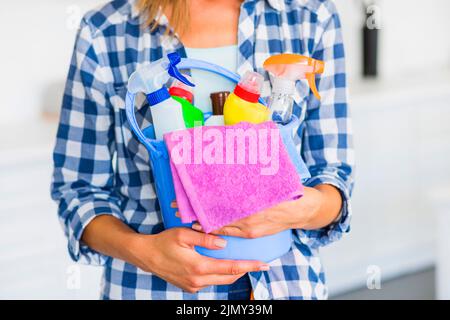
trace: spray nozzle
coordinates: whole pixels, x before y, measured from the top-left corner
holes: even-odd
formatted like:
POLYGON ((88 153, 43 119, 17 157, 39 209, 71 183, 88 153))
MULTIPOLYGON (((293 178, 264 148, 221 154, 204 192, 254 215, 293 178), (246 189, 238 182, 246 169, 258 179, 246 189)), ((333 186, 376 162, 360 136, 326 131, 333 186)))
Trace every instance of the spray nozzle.
POLYGON ((167 57, 169 61, 168 71, 169 75, 187 85, 191 87, 195 87, 195 84, 190 81, 177 69, 176 65, 180 63, 181 62, 181 58, 178 53, 174 52, 169 54, 168 55, 167 57))
MULTIPOLYGON (((272 56, 265 60, 264 65, 263 65, 265 69, 275 75, 276 79, 282 79, 283 79, 287 87, 288 81, 295 84, 295 81, 302 79, 307 79, 309 85, 315 97, 320 100, 320 95, 317 89, 315 81, 315 75, 320 74, 324 72, 324 62, 308 57, 296 54, 280 54, 272 56)), ((279 84, 276 86, 282 86, 282 80, 278 80, 279 84)))
POLYGON ((130 93, 136 93, 141 92, 148 94, 156 91, 162 88, 166 84, 170 77, 174 78, 189 86, 196 86, 180 73, 176 66, 181 60, 181 58, 178 53, 174 52, 167 55, 167 57, 163 58, 149 64, 147 64, 137 69, 130 77, 128 83, 128 89, 130 93))

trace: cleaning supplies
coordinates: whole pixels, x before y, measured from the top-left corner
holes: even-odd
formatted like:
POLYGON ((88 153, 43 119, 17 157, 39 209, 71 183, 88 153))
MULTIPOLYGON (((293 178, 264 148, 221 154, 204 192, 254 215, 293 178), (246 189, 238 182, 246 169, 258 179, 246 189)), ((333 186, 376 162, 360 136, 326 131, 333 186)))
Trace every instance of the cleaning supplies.
MULTIPOLYGON (((127 120, 129 126, 135 136, 147 150, 149 154, 149 165, 151 166, 155 189, 158 199, 161 215, 166 229, 182 227, 190 227, 189 223, 184 225, 176 213, 179 208, 174 208, 172 204, 174 199, 176 198, 170 163, 170 156, 165 143, 163 140, 155 140, 153 126, 151 124, 145 128, 139 126, 135 115, 138 111, 136 109, 136 101, 138 95, 127 91, 125 102, 125 112, 127 120)), ((202 247, 196 246, 195 250, 202 255, 217 259, 238 260, 256 260, 265 262, 269 262, 282 256, 291 249, 293 239, 291 230, 287 230, 267 236, 251 239, 236 237, 221 236, 227 241, 226 247, 222 249, 207 249, 202 247)), ((236 83, 239 77, 232 72, 221 67, 204 61, 195 60, 186 58, 182 60, 178 68, 183 69, 199 69, 219 75, 236 83)), ((207 127, 198 127, 190 130, 201 130, 207 129, 207 127)), ((283 136, 282 130, 287 129, 285 125, 280 130, 281 136, 283 136)), ((209 112, 204 112, 206 119, 209 112)))
POLYGON ((269 109, 265 106, 258 102, 260 96, 260 92, 263 81, 262 75, 252 71, 247 71, 244 75, 234 90, 229 96, 225 102, 224 109, 224 119, 226 125, 233 125, 243 121, 256 124, 269 120, 269 109))
MULTIPOLYGON (((204 125, 204 116, 202 111, 198 108, 193 105, 193 96, 192 87, 188 85, 177 79, 175 79, 170 88, 169 92, 173 99, 174 99, 182 105, 183 116, 186 128, 191 128, 196 126, 200 126, 204 125)), ((193 83, 192 79, 187 75, 183 76, 192 83, 193 83)))
POLYGON ((303 195, 303 187, 295 168, 291 161, 284 145, 277 125, 272 120, 259 124, 252 124, 244 122, 232 126, 202 127, 190 129, 183 132, 183 141, 190 141, 190 145, 180 149, 180 135, 176 132, 165 135, 164 139, 170 155, 170 164, 179 212, 183 223, 198 221, 205 232, 210 232, 218 229, 235 221, 259 212, 281 202, 297 199, 303 195), (253 142, 242 143, 241 136, 245 136, 246 132, 250 132, 254 134, 253 142), (212 144, 210 137, 215 137, 212 144))
POLYGON ((219 92, 214 92, 210 94, 210 97, 212 105, 212 109, 213 111, 211 116, 206 120, 205 125, 210 126, 215 126, 224 125, 224 118, 223 113, 224 105, 226 100, 230 94, 230 92, 228 91, 223 91, 219 92))
POLYGON ((165 85, 171 76, 189 86, 195 86, 180 73, 176 66, 181 60, 180 56, 175 52, 167 55, 167 57, 161 59, 137 69, 129 78, 128 87, 128 91, 133 94, 144 92, 147 96, 147 100, 150 106, 155 134, 156 139, 160 140, 165 133, 186 128, 181 104, 170 96, 169 92, 165 85))
POLYGON ((310 87, 315 97, 320 100, 320 96, 315 83, 315 75, 324 71, 324 62, 307 57, 295 54, 280 54, 269 57, 263 64, 264 68, 275 76, 272 87, 272 94, 268 101, 268 106, 271 112, 273 121, 282 124, 286 124, 291 121, 292 116, 296 81, 302 79, 307 79, 310 87))

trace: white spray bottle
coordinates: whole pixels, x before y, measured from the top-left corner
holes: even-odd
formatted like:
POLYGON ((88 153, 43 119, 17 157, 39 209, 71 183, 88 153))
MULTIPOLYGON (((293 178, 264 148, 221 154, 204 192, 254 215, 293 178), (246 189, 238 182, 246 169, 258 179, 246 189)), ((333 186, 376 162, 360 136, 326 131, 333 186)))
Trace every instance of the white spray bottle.
POLYGON ((155 134, 156 139, 161 140, 164 134, 170 132, 186 128, 183 113, 182 105, 171 97, 168 90, 165 85, 171 77, 176 79, 191 87, 196 86, 183 76, 175 66, 181 61, 180 56, 175 52, 167 55, 167 57, 161 59, 137 69, 130 77, 128 83, 128 89, 130 93, 137 93, 141 92, 147 94, 147 100, 150 106, 155 134))
POLYGON ((282 54, 269 57, 264 63, 264 68, 275 76, 272 88, 272 94, 267 103, 272 115, 272 120, 283 125, 288 123, 291 119, 293 111, 293 106, 294 102, 293 98, 296 89, 295 85, 297 80, 303 79, 307 79, 310 87, 316 98, 320 100, 320 96, 315 83, 315 74, 324 72, 324 62, 307 57, 295 54, 282 54))

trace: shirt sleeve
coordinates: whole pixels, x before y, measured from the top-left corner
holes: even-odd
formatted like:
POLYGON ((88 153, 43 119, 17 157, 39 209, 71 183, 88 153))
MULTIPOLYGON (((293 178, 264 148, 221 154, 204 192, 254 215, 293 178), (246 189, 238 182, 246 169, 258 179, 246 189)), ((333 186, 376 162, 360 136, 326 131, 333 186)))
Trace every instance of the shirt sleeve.
POLYGON ((119 198, 114 195, 113 188, 114 175, 112 161, 115 150, 113 110, 108 101, 107 85, 99 53, 101 47, 93 36, 93 32, 87 21, 83 19, 77 35, 73 54, 64 93, 56 142, 53 155, 54 168, 51 187, 51 195, 58 205, 58 215, 68 241, 68 248, 70 255, 73 260, 91 264, 104 264, 109 258, 91 249, 82 243, 80 239, 87 225, 96 217, 100 215, 110 215, 124 221, 120 208, 119 198))
POLYGON ((325 61, 325 69, 323 74, 316 78, 317 86, 321 96, 321 101, 317 100, 311 92, 308 98, 305 120, 305 130, 302 139, 302 155, 310 171, 312 177, 304 184, 311 187, 321 184, 327 184, 335 186, 340 192, 343 200, 343 205, 338 219, 328 227, 316 230, 296 230, 299 241, 311 247, 318 247, 326 245, 341 238, 343 234, 350 230, 351 211, 350 198, 353 185, 352 173, 353 175, 354 158, 351 125, 347 101, 347 91, 344 50, 340 20, 338 14, 334 13, 330 19, 324 24, 323 33, 314 50, 313 58, 325 61))

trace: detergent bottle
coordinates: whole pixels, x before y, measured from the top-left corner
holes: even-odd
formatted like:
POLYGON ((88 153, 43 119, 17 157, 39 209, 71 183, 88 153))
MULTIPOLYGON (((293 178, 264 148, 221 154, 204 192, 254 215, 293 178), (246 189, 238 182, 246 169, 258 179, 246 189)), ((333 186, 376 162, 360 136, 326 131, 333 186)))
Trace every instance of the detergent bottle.
MULTIPOLYGON (((191 128, 204 125, 204 116, 202 111, 198 108, 193 105, 193 94, 192 87, 188 85, 177 79, 175 79, 170 88, 169 92, 173 99, 180 103, 182 107, 183 116, 186 128, 191 128)), ((193 84, 191 77, 187 75, 183 76, 193 84)))
POLYGON ((137 69, 130 77, 128 84, 128 91, 131 93, 137 93, 141 92, 146 94, 147 100, 150 106, 155 134, 156 139, 160 140, 165 133, 187 128, 186 127, 183 115, 182 105, 177 101, 171 98, 168 90, 165 86, 171 76, 189 86, 195 86, 180 73, 176 66, 181 60, 180 56, 175 52, 167 55, 166 57, 137 69))
POLYGON ((260 96, 260 92, 263 81, 263 77, 259 74, 252 71, 247 71, 244 75, 232 93, 228 97, 225 102, 223 111, 224 115, 224 120, 226 125, 233 125, 243 121, 256 124, 269 120, 269 109, 265 106, 258 102, 260 96))
POLYGON ((307 57, 295 54, 280 54, 269 57, 264 63, 264 69, 274 75, 272 89, 272 93, 268 101, 268 107, 270 110, 272 120, 283 125, 289 123, 292 116, 294 100, 293 98, 296 89, 295 85, 297 80, 303 79, 307 79, 310 87, 315 97, 320 100, 320 96, 315 83, 315 75, 324 71, 324 62, 307 57))

